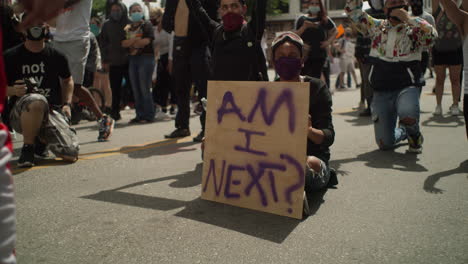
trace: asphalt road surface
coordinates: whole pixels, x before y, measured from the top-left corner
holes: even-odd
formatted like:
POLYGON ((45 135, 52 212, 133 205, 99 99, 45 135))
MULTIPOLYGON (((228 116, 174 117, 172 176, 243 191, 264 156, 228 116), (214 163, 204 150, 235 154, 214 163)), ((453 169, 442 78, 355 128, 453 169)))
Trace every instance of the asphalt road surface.
MULTIPOLYGON (((353 108, 359 102, 359 90, 353 89, 334 92, 334 123, 336 130, 336 141, 332 148, 332 166, 338 170, 339 185, 311 198, 312 215, 301 221, 207 201, 200 199, 202 162, 200 156, 200 145, 192 142, 191 138, 176 140, 165 140, 163 135, 171 131, 174 125, 172 120, 143 125, 126 125, 133 115, 131 110, 125 111, 110 141, 100 144, 96 140, 98 134, 95 122, 86 122, 76 126, 82 144, 80 161, 72 165, 53 160, 45 160, 31 170, 14 169, 17 209, 17 251, 19 263, 80 263, 288 263, 468 263, 468 145, 462 116, 452 117, 446 114, 451 103, 450 89, 446 88, 444 100, 444 117, 434 117, 435 97, 429 93, 435 80, 430 79, 421 97, 421 125, 425 139, 423 155, 406 154, 406 141, 394 151, 384 152, 377 150, 371 119, 359 117, 353 108)), ((193 137, 199 132, 198 116, 190 119, 193 137)), ((15 161, 22 145, 20 135, 15 142, 15 161)))

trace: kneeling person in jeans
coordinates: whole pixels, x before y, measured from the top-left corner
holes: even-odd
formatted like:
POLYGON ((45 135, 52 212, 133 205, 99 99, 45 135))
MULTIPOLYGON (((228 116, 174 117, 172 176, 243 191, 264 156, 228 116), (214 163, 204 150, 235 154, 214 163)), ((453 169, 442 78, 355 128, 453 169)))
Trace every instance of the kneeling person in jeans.
POLYGON ((309 116, 307 144, 307 157, 306 168, 305 191, 309 192, 321 190, 329 186, 337 184, 336 174, 330 172, 329 164, 330 154, 329 148, 334 142, 335 133, 332 121, 332 100, 330 92, 325 83, 319 79, 306 76, 299 76, 303 65, 303 41, 298 35, 292 32, 287 32, 275 38, 272 44, 272 54, 276 72, 280 76, 279 80, 283 82, 310 82, 309 116))
POLYGON ((56 109, 60 109, 65 115, 70 116, 70 107, 72 99, 73 89, 73 80, 71 76, 67 61, 64 55, 45 43, 44 38, 46 34, 46 28, 44 23, 39 23, 26 30, 26 42, 7 51, 4 55, 5 66, 8 82, 8 95, 10 99, 12 107, 10 117, 11 125, 15 131, 22 134, 24 138, 24 143, 18 163, 18 167, 29 167, 34 166, 34 155, 43 157, 47 156, 47 152, 46 145, 39 140, 38 138, 48 118, 50 108, 56 109), (37 83, 38 93, 27 93, 27 88, 24 81, 26 79, 33 79, 37 83))

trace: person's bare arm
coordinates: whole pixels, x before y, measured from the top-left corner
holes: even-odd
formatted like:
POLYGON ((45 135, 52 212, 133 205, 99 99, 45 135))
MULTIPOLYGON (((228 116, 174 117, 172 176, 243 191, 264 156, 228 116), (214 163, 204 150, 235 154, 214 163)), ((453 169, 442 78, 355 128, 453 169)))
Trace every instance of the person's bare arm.
MULTIPOLYGON (((444 8, 447 15, 450 20, 460 28, 463 30, 463 35, 466 36, 468 32, 468 14, 467 12, 462 10, 458 7, 456 3, 451 0, 440 0, 440 2, 444 8)), ((463 1, 466 2, 468 1, 463 1)))
POLYGON ((133 46, 137 39, 138 38, 130 38, 132 39, 123 40, 121 44, 122 44, 122 47, 127 48, 131 47, 132 46, 133 46))
POLYGON ((71 110, 70 106, 72 102, 72 98, 74 89, 74 84, 73 79, 74 78, 71 77, 64 79, 61 80, 62 96, 62 100, 63 104, 62 111, 64 113, 68 116, 70 117, 71 115, 71 110))
POLYGON ((143 48, 151 43, 151 39, 150 38, 146 38, 140 39, 142 38, 136 38, 132 46, 132 47, 137 48, 143 48))
MULTIPOLYGON (((439 0, 432 0, 432 14, 434 15, 436 11, 439 6, 439 0)), ((434 17, 435 19, 437 18, 435 17, 434 17)))
POLYGON ((321 46, 322 48, 326 48, 330 46, 333 42, 334 39, 336 38, 337 32, 336 28, 334 28, 328 31, 329 38, 326 41, 322 42, 321 46))
POLYGON ((38 21, 47 21, 54 17, 56 17, 63 8, 64 8, 66 0, 20 0, 19 2, 23 5, 28 13, 28 15, 25 19, 20 25, 20 30, 28 27, 34 23, 38 21))

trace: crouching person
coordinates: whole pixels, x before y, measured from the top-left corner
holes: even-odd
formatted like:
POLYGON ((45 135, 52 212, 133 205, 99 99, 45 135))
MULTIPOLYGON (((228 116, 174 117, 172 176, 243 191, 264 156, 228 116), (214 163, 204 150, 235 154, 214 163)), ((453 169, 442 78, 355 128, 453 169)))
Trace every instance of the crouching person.
POLYGON ((330 152, 329 147, 333 144, 335 135, 332 119, 332 99, 329 90, 323 81, 316 78, 305 76, 299 76, 303 65, 303 41, 299 36, 292 32, 287 32, 275 38, 272 44, 272 57, 276 72, 279 76, 279 81, 288 82, 310 82, 309 117, 308 123, 307 154, 305 189, 306 193, 320 190, 338 184, 336 174, 329 167, 330 152))
MULTIPOLYGON (((53 113, 55 113, 53 120, 57 119, 58 113, 50 110, 55 109, 69 117, 73 90, 73 82, 66 58, 64 55, 45 43, 44 38, 47 33, 46 25, 41 22, 27 29, 25 33, 26 37, 25 42, 7 51, 4 55, 4 59, 8 83, 8 96, 10 96, 11 124, 14 130, 23 135, 24 143, 18 163, 18 167, 31 167, 35 165, 34 156, 47 157, 47 145, 46 128, 50 128, 53 113)), ((77 157, 60 156, 65 159, 73 160, 77 157)))

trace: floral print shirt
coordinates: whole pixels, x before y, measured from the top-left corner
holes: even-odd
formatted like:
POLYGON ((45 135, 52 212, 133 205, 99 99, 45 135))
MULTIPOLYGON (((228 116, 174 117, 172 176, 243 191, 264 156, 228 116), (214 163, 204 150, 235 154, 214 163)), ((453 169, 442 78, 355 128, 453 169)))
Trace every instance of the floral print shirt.
POLYGON ((356 27, 358 31, 372 39, 370 56, 389 62, 405 62, 421 60, 421 54, 423 49, 431 47, 434 43, 437 36, 437 31, 428 22, 421 18, 417 17, 411 17, 407 23, 402 23, 394 26, 387 20, 375 19, 362 10, 363 4, 363 0, 347 0, 345 11, 356 27))

